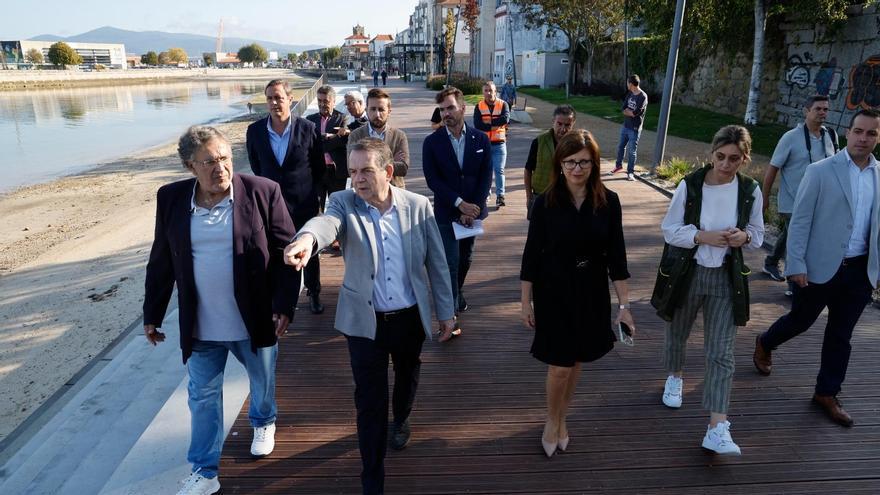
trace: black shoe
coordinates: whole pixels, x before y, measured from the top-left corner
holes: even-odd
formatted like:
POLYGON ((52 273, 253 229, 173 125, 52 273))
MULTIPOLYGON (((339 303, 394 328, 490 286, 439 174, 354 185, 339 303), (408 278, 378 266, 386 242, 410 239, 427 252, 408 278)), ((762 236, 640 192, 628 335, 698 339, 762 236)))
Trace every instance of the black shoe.
POLYGON ((399 425, 397 422, 393 422, 389 438, 389 446, 393 449, 398 451, 404 449, 410 441, 411 431, 408 419, 399 425))
POLYGON ((469 310, 469 306, 463 295, 464 294, 459 294, 459 298, 458 307, 457 309, 459 313, 461 312, 465 312, 469 310))
POLYGON ((774 265, 767 265, 765 264, 762 271, 775 281, 781 282, 785 280, 785 278, 779 270, 778 266, 774 265))
POLYGON ((499 207, 506 206, 505 199, 503 195, 501 195, 496 198, 496 207, 499 207))
POLYGON ((310 302, 309 305, 311 313, 316 314, 321 314, 324 312, 324 308, 323 304, 321 304, 318 293, 313 293, 309 295, 310 302))

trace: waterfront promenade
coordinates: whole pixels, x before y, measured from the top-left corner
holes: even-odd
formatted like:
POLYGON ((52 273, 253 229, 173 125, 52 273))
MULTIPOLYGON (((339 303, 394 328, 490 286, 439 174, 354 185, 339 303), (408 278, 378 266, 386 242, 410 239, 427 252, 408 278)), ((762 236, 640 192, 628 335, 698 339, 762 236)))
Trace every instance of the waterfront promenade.
MULTIPOLYGON (((812 330, 776 353, 774 375, 760 378, 751 365, 754 336, 788 308, 783 286, 757 274, 764 252, 749 253, 746 260, 756 273, 752 278, 752 320, 737 336, 737 368, 731 407, 732 434, 743 450, 743 457, 721 458, 705 454, 699 447, 707 417, 700 407, 703 367, 701 324, 691 337, 685 376, 685 400, 681 410, 669 410, 659 402, 665 376, 659 361, 664 329, 648 302, 663 241, 658 227, 669 199, 645 184, 613 178, 605 183, 621 195, 630 271, 631 300, 638 330, 635 348, 617 347, 603 359, 585 367, 570 415, 571 444, 567 452, 545 459, 539 443, 543 422, 545 367, 528 354, 532 333, 519 322, 519 262, 526 231, 522 168, 529 142, 540 130, 515 124, 510 131, 507 207, 489 214, 486 235, 479 239, 465 291, 472 309, 462 316, 463 335, 448 344, 426 343, 419 391, 412 418, 413 438, 407 450, 388 454, 386 487, 389 494, 729 493, 753 495, 787 493, 877 493, 880 482, 880 312, 867 308, 853 336, 854 352, 842 399, 855 418, 857 427, 847 430, 830 423, 809 401, 818 361, 824 315, 812 330)), ((0 473, 0 493, 99 493, 108 494, 171 493, 189 469, 185 462, 189 418, 185 403, 185 380, 174 333, 176 313, 167 315, 168 342, 151 349, 137 330, 103 359, 108 362, 61 411, 36 430, 0 473)), ((255 461, 247 454, 252 433, 246 419, 246 379, 237 363, 229 367, 225 392, 230 428, 220 472, 224 493, 359 494, 360 461, 357 448, 352 380, 344 338, 332 328, 343 259, 324 256, 322 274, 326 312, 312 316, 304 303, 282 343, 278 371, 279 414, 276 450, 269 457, 255 461)), ((392 124, 408 132, 412 156, 407 188, 428 194, 421 171, 421 148, 433 107, 432 93, 420 86, 394 83, 389 87, 393 100, 392 124)), ((606 160, 617 143, 601 142, 606 160)))

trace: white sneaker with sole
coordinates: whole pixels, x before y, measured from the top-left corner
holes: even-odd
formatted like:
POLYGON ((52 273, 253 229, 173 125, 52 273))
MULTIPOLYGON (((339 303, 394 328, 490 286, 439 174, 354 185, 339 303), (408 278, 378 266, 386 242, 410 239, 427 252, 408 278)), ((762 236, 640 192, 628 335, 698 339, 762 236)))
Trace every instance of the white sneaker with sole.
POLYGON ((217 477, 211 478, 206 478, 199 473, 198 469, 185 480, 184 485, 176 495, 212 495, 220 491, 220 484, 217 477))
POLYGON ((729 431, 730 425, 729 421, 719 422, 713 429, 710 425, 702 442, 702 447, 718 454, 724 454, 741 455, 741 448, 733 441, 729 431))
POLYGON ((270 454, 274 449, 275 442, 274 437, 276 429, 275 423, 261 427, 255 427, 250 451, 252 456, 261 457, 270 454))
POLYGON ((636 180, 634 174, 632 173, 628 173, 627 176, 627 180, 630 181, 634 181, 636 180))
POLYGON ((662 400, 667 407, 674 408, 680 408, 682 403, 682 399, 683 379, 669 374, 665 384, 662 400))

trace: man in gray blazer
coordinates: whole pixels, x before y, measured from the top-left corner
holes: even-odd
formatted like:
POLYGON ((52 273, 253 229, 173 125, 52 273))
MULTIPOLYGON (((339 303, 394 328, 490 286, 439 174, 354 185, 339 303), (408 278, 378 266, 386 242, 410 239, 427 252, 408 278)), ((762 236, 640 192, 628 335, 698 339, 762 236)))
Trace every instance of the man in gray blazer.
POLYGON ((347 150, 349 154, 354 144, 365 138, 377 138, 382 140, 388 145, 392 152, 393 158, 394 171, 391 184, 399 188, 405 188, 405 177, 409 167, 409 151, 407 135, 402 130, 388 126, 388 121, 391 114, 391 100, 390 95, 380 88, 373 88, 367 94, 367 110, 368 120, 367 125, 360 126, 352 131, 347 141, 348 145, 347 150))
POLYGON ((813 402, 820 406, 833 421, 847 427, 854 425, 852 417, 845 411, 837 397, 845 377, 851 350, 850 341, 854 327, 866 305, 870 302, 872 289, 878 287, 880 270, 880 172, 872 152, 880 140, 880 113, 870 110, 860 110, 851 119, 846 148, 833 156, 808 166, 797 193, 788 232, 786 274, 795 285, 791 311, 777 320, 765 333, 757 336, 753 361, 760 374, 769 375, 772 369, 771 352, 777 347, 810 328, 823 310, 828 307, 828 315, 813 402))
POLYGON ((409 418, 418 384, 422 344, 431 334, 431 305, 432 299, 441 328, 440 341, 449 340, 453 331, 453 296, 442 242, 429 199, 390 185, 394 167, 391 149, 379 139, 368 138, 352 145, 348 163, 353 188, 332 194, 324 215, 314 218, 303 226, 285 252, 285 262, 301 270, 312 256, 337 238, 341 241, 346 268, 338 299, 335 328, 346 335, 354 378, 358 436, 363 468, 361 476, 364 495, 384 493, 384 460, 388 435, 388 358, 394 362, 393 422, 390 444, 397 451, 407 446, 410 436, 409 418))

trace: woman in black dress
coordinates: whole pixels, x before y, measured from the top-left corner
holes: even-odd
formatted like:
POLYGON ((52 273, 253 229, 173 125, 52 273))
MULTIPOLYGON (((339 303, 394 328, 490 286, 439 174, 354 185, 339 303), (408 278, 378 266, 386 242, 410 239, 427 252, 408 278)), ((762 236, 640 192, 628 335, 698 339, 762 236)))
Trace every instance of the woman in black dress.
POLYGON ((569 437, 565 420, 568 408, 574 394, 582 363, 597 360, 612 349, 616 338, 612 325, 608 278, 613 281, 619 308, 614 324, 623 322, 635 329, 628 302, 627 267, 620 202, 617 195, 606 188, 601 181, 599 148, 591 133, 584 130, 574 130, 561 139, 556 148, 550 185, 535 201, 522 261, 521 276, 522 321, 536 331, 531 351, 535 358, 549 365, 546 383, 547 417, 541 443, 548 457, 567 448, 569 437))

